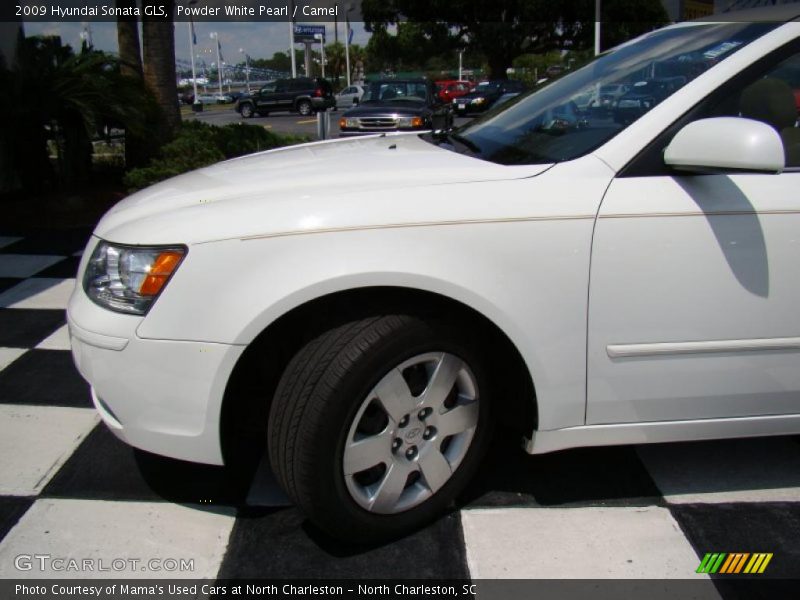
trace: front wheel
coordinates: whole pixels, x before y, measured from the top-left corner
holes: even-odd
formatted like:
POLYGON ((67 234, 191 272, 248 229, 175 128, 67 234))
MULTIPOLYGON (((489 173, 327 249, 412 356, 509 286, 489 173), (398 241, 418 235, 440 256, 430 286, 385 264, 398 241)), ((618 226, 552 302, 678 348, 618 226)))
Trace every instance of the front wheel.
POLYGON ((375 542, 402 535, 428 522, 445 510, 476 470, 489 434, 489 391, 480 344, 457 327, 444 322, 405 315, 393 315, 350 322, 314 338, 293 358, 280 381, 270 412, 269 439, 270 461, 279 482, 296 505, 315 523, 333 535, 354 542, 375 542))
POLYGON ((241 116, 244 118, 250 118, 254 115, 254 110, 252 104, 246 103, 241 105, 240 110, 241 116))

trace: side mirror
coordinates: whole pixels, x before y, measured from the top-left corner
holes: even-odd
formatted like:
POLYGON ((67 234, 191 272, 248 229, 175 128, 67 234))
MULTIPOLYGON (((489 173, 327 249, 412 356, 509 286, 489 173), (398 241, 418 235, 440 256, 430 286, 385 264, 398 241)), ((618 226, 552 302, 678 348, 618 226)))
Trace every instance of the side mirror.
POLYGON ((678 132, 665 150, 664 159, 666 164, 678 170, 700 172, 726 172, 730 171, 772 173, 780 173, 785 167, 785 156, 783 144, 777 131, 763 122, 737 117, 718 117, 695 121, 687 125, 678 132))

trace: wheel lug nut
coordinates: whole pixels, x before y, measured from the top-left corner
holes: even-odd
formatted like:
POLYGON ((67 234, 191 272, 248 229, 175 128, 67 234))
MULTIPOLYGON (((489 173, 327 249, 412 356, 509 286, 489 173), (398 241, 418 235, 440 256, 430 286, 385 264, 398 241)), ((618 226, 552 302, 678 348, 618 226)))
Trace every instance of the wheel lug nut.
POLYGON ((428 407, 429 408, 424 408, 418 413, 418 417, 420 420, 424 420, 432 413, 432 409, 428 407))
POLYGON ((417 454, 417 450, 416 446, 411 446, 411 447, 407 449, 405 455, 407 459, 411 460, 415 458, 417 454))
POLYGON ((400 428, 408 426, 409 421, 409 416, 405 415, 400 421, 398 424, 400 428))
POLYGON ((432 438, 436 433, 436 428, 431 426, 425 428, 425 430, 423 434, 423 439, 428 440, 432 438))
POLYGON ((392 450, 394 451, 398 450, 401 446, 403 441, 399 438, 395 438, 392 443, 392 450))

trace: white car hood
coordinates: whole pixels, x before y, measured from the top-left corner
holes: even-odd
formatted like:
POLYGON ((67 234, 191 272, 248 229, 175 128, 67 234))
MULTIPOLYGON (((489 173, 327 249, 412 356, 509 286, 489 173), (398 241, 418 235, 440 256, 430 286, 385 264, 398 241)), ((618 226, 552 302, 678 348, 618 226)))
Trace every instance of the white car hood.
MULTIPOLYGON (((437 147, 412 134, 383 136, 312 143, 263 152, 220 163, 172 178, 131 195, 109 211, 96 227, 95 235, 115 242, 134 244, 161 243, 194 243, 229 237, 269 234, 309 229, 309 216, 314 216, 313 223, 360 226, 358 202, 387 202, 377 211, 379 222, 364 222, 364 227, 392 223, 391 194, 381 194, 382 189, 392 193, 402 188, 473 182, 482 182, 531 177, 544 171, 552 165, 501 166, 437 147)), ((442 190, 430 193, 431 203, 447 193, 442 190)), ((415 215, 424 221, 432 215, 415 215)), ((369 213, 376 214, 376 206, 370 206, 369 213)))

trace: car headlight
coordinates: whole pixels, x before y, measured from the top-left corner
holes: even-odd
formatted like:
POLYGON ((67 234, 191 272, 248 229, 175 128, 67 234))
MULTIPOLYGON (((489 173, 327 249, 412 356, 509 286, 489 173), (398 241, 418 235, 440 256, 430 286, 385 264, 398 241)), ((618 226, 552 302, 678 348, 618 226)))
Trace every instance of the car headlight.
POLYGON ((480 97, 473 99, 471 103, 474 104, 481 104, 485 102, 487 100, 483 97, 480 97))
POLYGON ((89 298, 100 306, 118 312, 137 315, 145 315, 183 259, 187 251, 184 246, 155 247, 123 246, 101 241, 96 247, 88 263, 83 279, 83 287, 89 298))
POLYGON ((397 120, 397 124, 399 128, 418 128, 423 126, 423 118, 416 116, 414 117, 399 117, 397 120))
POLYGON ((340 128, 357 128, 360 126, 360 122, 358 118, 351 118, 341 117, 340 120, 340 128))
POLYGON ((617 108, 638 108, 641 106, 641 102, 638 100, 620 100, 617 104, 617 108))

